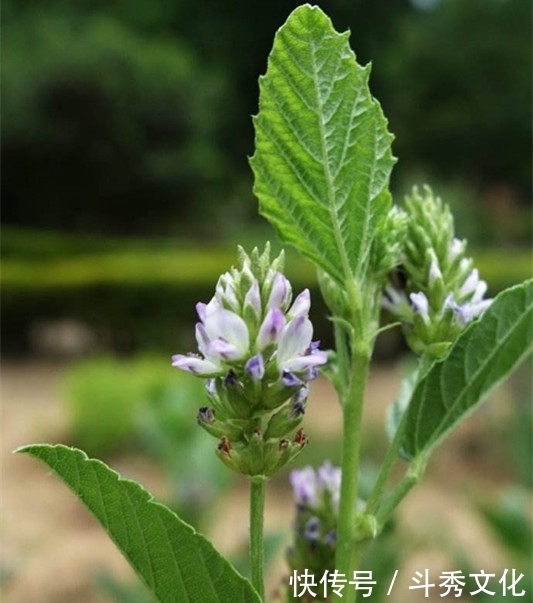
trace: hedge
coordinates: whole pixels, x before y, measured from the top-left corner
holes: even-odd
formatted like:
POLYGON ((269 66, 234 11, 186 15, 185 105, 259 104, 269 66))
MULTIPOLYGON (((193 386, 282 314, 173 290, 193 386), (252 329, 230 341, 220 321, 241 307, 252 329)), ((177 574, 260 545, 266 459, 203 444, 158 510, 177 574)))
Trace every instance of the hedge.
MULTIPOLYGON (((29 351, 31 326, 37 323, 67 318, 81 321, 94 330, 103 347, 124 351, 147 349, 174 351, 193 344, 193 329, 189 328, 195 319, 195 305, 197 301, 210 299, 219 274, 227 270, 236 260, 235 249, 230 247, 210 248, 178 248, 165 240, 159 242, 133 241, 126 245, 110 242, 100 247, 92 241, 74 240, 67 244, 45 245, 39 256, 37 243, 23 255, 3 240, 2 287, 2 316, 3 332, 2 343, 4 351, 29 351), (89 243, 94 251, 88 251, 89 243)), ((528 277, 532 273, 529 250, 476 250, 473 254, 481 273, 488 283, 491 295, 528 277)), ((319 292, 313 267, 289 250, 286 271, 296 291, 309 287, 312 291, 313 301, 312 316, 317 323, 317 335, 328 343, 331 330, 319 292)))

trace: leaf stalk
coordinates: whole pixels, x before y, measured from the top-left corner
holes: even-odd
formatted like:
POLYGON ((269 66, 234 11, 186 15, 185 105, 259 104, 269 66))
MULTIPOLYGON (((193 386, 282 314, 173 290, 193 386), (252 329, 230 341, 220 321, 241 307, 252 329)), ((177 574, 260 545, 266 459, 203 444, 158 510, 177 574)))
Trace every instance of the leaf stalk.
POLYGON ((404 476, 392 493, 379 510, 376 517, 380 530, 389 519, 395 509, 410 491, 421 479, 424 473, 427 460, 427 454, 421 454, 413 460, 404 476))

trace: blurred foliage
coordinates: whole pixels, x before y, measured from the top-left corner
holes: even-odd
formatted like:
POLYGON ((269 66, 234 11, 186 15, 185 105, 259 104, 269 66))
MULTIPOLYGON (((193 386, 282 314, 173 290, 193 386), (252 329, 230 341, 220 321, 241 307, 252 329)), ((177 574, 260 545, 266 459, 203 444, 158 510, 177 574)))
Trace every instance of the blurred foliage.
MULTIPOLYGON (((8 223, 99 233, 176 233, 189 237, 200 234, 219 239, 232 236, 257 215, 246 158, 254 150, 250 114, 257 112, 257 76, 264 73, 273 35, 299 1, 273 0, 236 0, 230 2, 179 0, 125 0, 77 2, 58 0, 20 2, 5 0, 3 7, 3 220, 8 223)), ((475 226, 471 242, 526 242, 531 235, 530 205, 531 197, 531 3, 527 0, 436 0, 429 2, 402 0, 353 1, 323 0, 321 4, 339 30, 352 29, 352 43, 361 62, 373 61, 372 90, 383 105, 397 139, 393 150, 400 159, 392 183, 397 194, 410 189, 413 182, 449 180, 468 195, 475 226), (506 219, 513 226, 501 228, 506 219)))
POLYGON ((27 223, 38 226, 54 225, 84 231, 119 232, 165 230, 169 214, 175 218, 175 225, 193 220, 202 198, 217 195, 230 168, 216 141, 217 115, 222 112, 222 97, 225 84, 221 74, 200 65, 186 43, 166 37, 148 38, 102 11, 85 12, 80 4, 42 5, 36 10, 7 7, 3 44, 4 131, 2 143, 5 155, 4 219, 9 222, 27 223))
POLYGON ((533 551, 533 526, 530 514, 530 495, 525 489, 515 488, 504 492, 500 500, 492 504, 483 501, 479 502, 479 512, 498 540, 508 551, 512 556, 511 560, 525 567, 528 562, 533 551))
POLYGON ((476 184, 499 185, 506 183, 516 187, 518 194, 527 193, 526 201, 530 200, 532 125, 530 107, 532 92, 531 65, 531 32, 532 4, 526 0, 447 0, 434 2, 434 10, 418 11, 413 15, 404 15, 398 25, 398 38, 396 48, 390 47, 381 78, 402 84, 395 88, 394 102, 388 98, 382 100, 397 138, 396 154, 404 161, 415 164, 422 162, 443 177, 462 178, 476 184))
POLYGON ((66 397, 71 425, 71 434, 74 444, 83 449, 92 457, 105 456, 122 448, 127 444, 132 444, 132 435, 134 431, 135 416, 146 392, 146 375, 137 373, 125 375, 124 368, 109 359, 99 359, 70 368, 66 383, 66 397))
POLYGON ((105 594, 106 598, 117 603, 157 603, 158 599, 152 594, 144 584, 137 582, 130 584, 124 584, 118 580, 106 569, 102 569, 97 573, 96 578, 97 586, 100 591, 105 594))
POLYGON ((221 491, 234 481, 235 476, 221 467, 219 459, 215 453, 216 444, 197 425, 196 416, 199 408, 205 405, 207 401, 204 390, 205 382, 190 375, 176 375, 176 371, 170 368, 168 358, 159 363, 160 380, 152 389, 139 414, 137 426, 144 449, 163 466, 168 477, 171 489, 171 497, 170 506, 176 510, 181 518, 195 526, 204 528, 212 518, 209 513, 213 504, 217 502, 221 491))
POLYGON ((145 357, 124 361, 108 357, 100 357, 76 363, 69 369, 65 379, 65 396, 68 414, 70 418, 72 437, 76 445, 84 449, 92 457, 105 457, 127 446, 138 444, 139 436, 137 429, 138 418, 142 407, 152 403, 154 396, 158 395, 160 390, 173 387, 187 387, 188 383, 184 385, 180 376, 169 370, 167 362, 160 358, 145 357))
POLYGON ((206 514, 218 493, 230 483, 230 472, 222 471, 211 440, 196 424, 196 412, 205 402, 204 385, 201 381, 172 369, 168 358, 144 356, 121 360, 110 357, 99 357, 76 364, 68 371, 65 381, 66 402, 70 424, 72 444, 84 450, 92 457, 105 458, 112 454, 135 451, 145 453, 163 468, 170 487, 170 500, 168 504, 178 512, 182 518, 196 526, 208 519, 206 514))

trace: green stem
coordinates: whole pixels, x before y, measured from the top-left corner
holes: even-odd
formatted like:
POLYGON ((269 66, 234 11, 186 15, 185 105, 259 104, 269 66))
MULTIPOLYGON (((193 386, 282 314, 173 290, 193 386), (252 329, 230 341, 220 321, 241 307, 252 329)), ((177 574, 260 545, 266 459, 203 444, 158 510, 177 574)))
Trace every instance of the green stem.
MULTIPOLYGON (((384 490, 398 456, 407 423, 408 407, 406 407, 397 428, 393 439, 389 447, 383 464, 373 489, 367 501, 366 505, 365 512, 370 515, 375 513, 381 502, 384 490)), ((419 365, 416 371, 416 375, 415 380, 418 381, 425 373, 433 361, 424 354, 420 359, 419 365)), ((416 389, 416 381, 412 389, 416 389)))
POLYGON ((414 458, 410 465, 408 470, 402 479, 389 497, 380 508, 376 515, 376 519, 380 530, 388 520, 397 506, 410 491, 421 479, 424 472, 427 460, 426 455, 422 455, 414 458))
POLYGON ((390 445, 383 464, 373 489, 367 501, 365 512, 370 515, 375 513, 381 501, 385 487, 392 471, 394 465, 397 459, 406 424, 407 411, 404 412, 395 433, 393 440, 390 445))
MULTIPOLYGON (((360 436, 363 404, 369 365, 369 354, 362 353, 358 354, 354 353, 352 363, 353 368, 349 387, 344 401, 342 467, 342 477, 339 508, 337 555, 336 567, 340 573, 349 576, 355 569, 356 556, 355 537, 359 468, 360 436)), ((347 591, 347 603, 355 601, 355 589, 347 591)))
POLYGON ((250 512, 250 554, 251 576, 251 582, 263 601, 264 601, 264 585, 263 578, 264 556, 263 530, 264 510, 266 483, 266 477, 262 476, 252 476, 251 481, 250 512))

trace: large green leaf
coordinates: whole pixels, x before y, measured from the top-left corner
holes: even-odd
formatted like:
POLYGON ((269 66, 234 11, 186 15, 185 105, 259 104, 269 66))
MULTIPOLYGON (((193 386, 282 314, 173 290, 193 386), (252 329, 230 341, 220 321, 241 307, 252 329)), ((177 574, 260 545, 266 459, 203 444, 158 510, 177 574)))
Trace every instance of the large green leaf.
POLYGON ((254 118, 256 151, 250 162, 255 176, 254 190, 260 202, 260 212, 274 224, 284 241, 293 245, 341 284, 353 276, 362 277, 368 264, 370 248, 376 225, 390 207, 388 183, 394 159, 391 153, 392 136, 387 130, 387 122, 377 101, 371 97, 368 86, 370 66, 360 67, 348 43, 349 32, 340 34, 335 31, 329 18, 317 7, 303 5, 295 10, 276 34, 266 74, 260 78, 259 114, 254 118))
POLYGON ((83 451, 60 445, 32 445, 19 448, 18 452, 27 453, 44 462, 65 482, 98 520, 141 578, 162 603, 260 603, 261 599, 248 581, 238 573, 214 548, 208 541, 166 507, 154 501, 151 495, 137 483, 123 479, 101 461, 88 458, 83 451))
POLYGON ((481 318, 467 327, 453 346, 445 359, 434 364, 418 384, 409 403, 406 428, 402 447, 407 456, 413 457, 434 447, 455 425, 472 412, 488 394, 533 348, 533 279, 501 293, 481 318))

